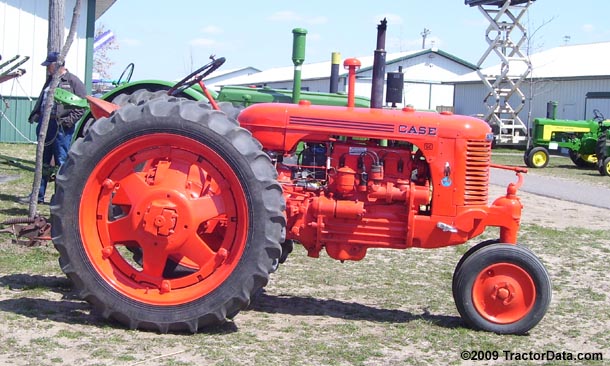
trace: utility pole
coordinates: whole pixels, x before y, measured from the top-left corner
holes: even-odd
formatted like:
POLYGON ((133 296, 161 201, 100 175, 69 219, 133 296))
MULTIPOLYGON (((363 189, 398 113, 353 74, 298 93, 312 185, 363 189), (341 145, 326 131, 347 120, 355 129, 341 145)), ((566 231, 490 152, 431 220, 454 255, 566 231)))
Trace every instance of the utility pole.
POLYGON ((65 10, 65 0, 49 0, 49 13, 47 50, 49 52, 60 52, 64 39, 65 16, 64 18, 65 10))
POLYGON ((425 49, 426 47, 426 39, 429 34, 430 36, 431 31, 429 29, 425 28, 424 29, 421 33, 420 33, 422 37, 422 49, 425 49))

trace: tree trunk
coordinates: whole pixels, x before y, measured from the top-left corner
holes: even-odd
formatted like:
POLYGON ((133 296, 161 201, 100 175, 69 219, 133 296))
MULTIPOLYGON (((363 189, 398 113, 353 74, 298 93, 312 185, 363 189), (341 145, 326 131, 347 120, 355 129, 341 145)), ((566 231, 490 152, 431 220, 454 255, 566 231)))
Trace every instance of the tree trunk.
MULTIPOLYGON (((80 14, 82 0, 76 0, 69 32, 68 36, 62 48, 61 44, 63 40, 64 18, 65 0, 49 0, 49 21, 48 52, 60 50, 60 55, 57 62, 62 65, 73 41, 76 31, 80 14), (56 46, 58 48, 51 48, 56 46)), ((37 198, 41 183, 43 162, 42 161, 46 135, 51 113, 52 103, 46 103, 43 114, 40 131, 37 142, 36 159, 36 164, 32 192, 30 196, 29 213, 30 218, 36 217, 37 211, 37 198)), ((53 76, 52 80, 49 86, 48 97, 52 98, 59 83, 59 66, 53 76)))

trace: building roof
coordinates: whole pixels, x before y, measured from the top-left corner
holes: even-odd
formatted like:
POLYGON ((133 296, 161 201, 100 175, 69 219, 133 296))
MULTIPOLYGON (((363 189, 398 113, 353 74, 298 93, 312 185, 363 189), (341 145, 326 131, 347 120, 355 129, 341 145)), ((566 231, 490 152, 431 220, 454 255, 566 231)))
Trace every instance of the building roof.
MULTIPOLYGON (((292 81, 294 77, 294 66, 288 66, 265 70, 255 74, 234 78, 226 81, 226 85, 254 85, 264 83, 285 82, 292 81)), ((452 55, 432 47, 431 49, 418 50, 387 54, 386 57, 386 64, 389 64, 406 60, 431 53, 435 53, 476 70, 476 66, 452 55)), ((301 76, 302 80, 309 80, 324 79, 330 77, 331 65, 331 60, 314 63, 306 63, 302 65, 301 72, 301 76)), ((357 73, 368 71, 373 67, 374 55, 359 57, 357 58, 361 63, 361 67, 357 73)), ((340 64, 340 76, 346 76, 348 71, 343 68, 343 63, 340 64)))
MULTIPOLYGON (((610 42, 595 43, 574 45, 567 45, 554 48, 531 55, 530 60, 532 65, 532 69, 530 77, 537 79, 564 79, 589 78, 603 76, 610 76, 610 65, 608 61, 610 58, 610 42)), ((449 83, 468 83, 481 81, 476 71, 455 78, 449 83)), ((509 77, 517 77, 523 73, 526 69, 526 63, 512 63, 509 72, 509 77)), ((500 75, 501 63, 481 70, 484 75, 500 75)))
POLYGON ((95 18, 96 20, 104 14, 117 0, 96 0, 95 3, 95 18))

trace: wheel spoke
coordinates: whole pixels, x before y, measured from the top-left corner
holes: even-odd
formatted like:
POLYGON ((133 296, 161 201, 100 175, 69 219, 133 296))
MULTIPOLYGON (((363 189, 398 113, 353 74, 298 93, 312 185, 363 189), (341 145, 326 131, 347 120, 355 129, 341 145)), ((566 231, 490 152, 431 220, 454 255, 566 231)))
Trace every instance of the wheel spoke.
POLYGON ((189 169, 186 186, 188 190, 198 195, 202 192, 205 180, 206 180, 206 175, 198 165, 192 164, 189 169))
POLYGON ((191 201, 191 205, 193 209, 194 216, 192 221, 197 224, 203 223, 211 219, 216 218, 221 215, 226 214, 225 200, 222 195, 215 195, 213 196, 205 196, 191 201))
POLYGON ((133 204, 141 196, 143 192, 151 187, 145 182, 145 173, 133 173, 118 181, 119 186, 112 199, 112 203, 115 205, 119 205, 128 206, 133 204))
POLYGON ((143 252, 143 257, 142 270, 143 274, 147 275, 156 279, 160 279, 163 275, 163 272, 168 258, 167 254, 164 250, 160 249, 153 249, 152 247, 148 247, 143 252))
POLYGON ((212 272, 217 265, 216 263, 217 253, 212 250, 198 235, 189 239, 188 242, 183 245, 180 250, 180 255, 189 259, 198 265, 200 274, 205 276, 212 272))
POLYGON ((134 226, 130 215, 128 215, 107 223, 108 233, 113 244, 122 243, 129 241, 133 241, 137 235, 135 233, 137 229, 134 226))

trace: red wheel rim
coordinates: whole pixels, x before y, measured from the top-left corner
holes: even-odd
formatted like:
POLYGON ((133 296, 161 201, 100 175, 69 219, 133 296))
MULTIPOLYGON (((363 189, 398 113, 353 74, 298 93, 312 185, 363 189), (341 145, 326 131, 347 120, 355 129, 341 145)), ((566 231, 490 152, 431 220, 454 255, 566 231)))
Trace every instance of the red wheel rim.
POLYGON ((507 324, 516 322, 525 317, 533 307, 536 299, 536 290, 534 282, 529 274, 522 268, 516 265, 509 263, 497 263, 487 267, 480 272, 475 280, 472 289, 472 294, 473 304, 477 312, 488 321, 500 324, 507 324))
POLYGON ((158 133, 134 138, 120 145, 105 156, 97 165, 87 180, 80 203, 79 221, 84 249, 92 265, 105 282, 129 298, 152 305, 175 305, 187 303, 208 294, 226 280, 236 267, 243 253, 247 237, 248 219, 247 201, 238 178, 231 167, 216 152, 205 145, 187 137, 169 134, 158 133), (179 264, 188 271, 180 273, 164 271, 168 261, 179 264), (131 259, 133 253, 141 253, 141 261, 131 259))

